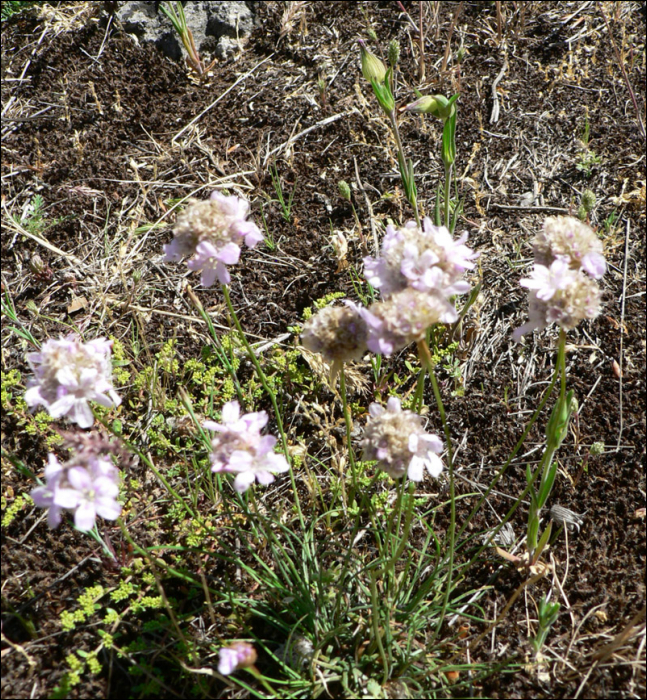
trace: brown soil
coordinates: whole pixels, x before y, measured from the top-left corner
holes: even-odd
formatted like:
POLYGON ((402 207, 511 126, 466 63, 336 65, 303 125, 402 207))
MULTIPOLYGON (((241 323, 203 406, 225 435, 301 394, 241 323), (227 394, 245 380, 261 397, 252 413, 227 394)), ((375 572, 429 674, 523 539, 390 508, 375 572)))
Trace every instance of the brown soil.
MULTIPOLYGON (((185 292, 188 281, 218 324, 228 325, 220 290, 203 288, 184 266, 161 263, 162 245, 170 240, 173 216, 164 216, 176 200, 224 186, 250 198, 259 225, 261 205, 276 249, 245 250, 232 275, 232 298, 250 339, 275 339, 302 321, 302 310, 333 291, 358 299, 348 269, 335 258, 330 230, 349 237, 348 262, 361 272, 362 253, 351 208, 338 194, 337 181, 362 179, 367 197, 355 190, 353 201, 370 245, 369 201, 378 226, 412 218, 399 184, 393 140, 359 69, 356 39, 366 35, 366 21, 357 2, 311 3, 289 33, 280 34, 284 3, 257 3, 259 23, 249 43, 232 60, 216 64, 206 86, 195 85, 178 65, 86 12, 73 23, 54 14, 17 16, 2 24, 3 216, 19 216, 36 194, 43 197, 50 226, 42 236, 55 250, 2 224, 2 292, 10 295, 20 321, 42 340, 66 332, 70 323, 93 333, 129 339, 136 327, 148 361, 169 338, 177 338, 182 360, 198 356, 207 339, 185 292), (292 220, 286 223, 276 200, 267 152, 272 152, 286 197, 295 189, 292 220), (35 254, 46 263, 38 274, 28 264, 35 254), (326 80, 325 98, 316 86, 319 76, 326 80), (82 298, 86 304, 70 312, 71 301, 82 298)), ((573 697, 581 683, 580 697, 644 697, 644 612, 645 526, 645 197, 644 138, 604 22, 594 3, 521 3, 524 21, 508 2, 503 48, 497 37, 494 3, 466 3, 451 45, 454 54, 462 37, 467 53, 461 65, 439 72, 449 25, 459 3, 439 3, 439 35, 427 57, 427 94, 460 92, 457 140, 459 194, 466 202, 456 232, 469 231, 470 245, 480 252, 481 295, 468 316, 458 354, 462 366, 465 395, 453 395, 454 379, 441 374, 444 400, 455 444, 460 445, 458 493, 474 493, 474 483, 487 484, 517 440, 552 374, 556 343, 555 330, 529 336, 521 347, 509 338, 526 314, 526 295, 517 283, 532 258, 530 241, 549 210, 519 206, 523 194, 535 191, 538 204, 575 212, 584 188, 597 194, 591 223, 603 233, 610 270, 603 280, 604 314, 569 334, 568 383, 581 403, 577 422, 560 452, 560 471, 550 502, 586 515, 581 530, 557 539, 551 552, 564 590, 562 614, 550 634, 549 679, 541 681, 534 672, 496 673, 467 692, 486 697, 573 697), (501 108, 499 122, 491 125, 492 85, 507 54, 508 67, 497 87, 501 108), (600 160, 582 170, 585 115, 591 127, 588 147, 600 160), (603 454, 587 457, 594 442, 604 442, 603 454)), ((60 615, 86 586, 119 581, 92 541, 65 524, 52 533, 36 508, 3 528, 3 697, 48 697, 61 680, 68 652, 97 646, 90 629, 61 630, 60 615)), ((644 4, 603 4, 644 121, 644 4)), ((442 166, 437 157, 440 127, 429 118, 402 118, 404 147, 415 164, 422 208, 430 214, 442 166)), ((417 78, 417 48, 398 3, 369 3, 368 12, 383 48, 395 36, 402 46, 398 94, 401 105, 412 100, 417 78)), ((525 661, 528 630, 522 602, 518 602, 489 638, 475 649, 471 662, 525 661)), ((147 695, 133 689, 123 661, 106 653, 99 677, 84 676, 69 697, 147 695)), ((2 416, 2 448, 41 474, 45 439, 25 432, 15 414, 2 416)), ((475 532, 495 524, 524 486, 524 460, 517 460, 474 524, 475 532)), ((481 604, 492 620, 524 579, 507 569, 481 604)), ((26 375, 25 348, 14 334, 3 331, 3 372, 16 368, 26 375)), ((3 457, 3 496, 8 503, 34 486, 3 457)), ((154 545, 159 532, 136 521, 130 530, 142 545, 154 545)), ((164 696, 186 693, 186 682, 164 677, 164 696)), ((530 435, 522 454, 541 444, 545 415, 530 435)), ((472 588, 488 581, 491 561, 464 583, 472 588)), ((126 546, 110 522, 104 529, 119 551, 126 546)), ((400 374, 413 353, 407 350, 393 364, 400 374)), ((518 537, 524 527, 522 508, 512 521, 518 537)), ((283 400, 287 410, 299 406, 287 387, 283 400)), ((473 503, 460 501, 458 523, 473 503)), ((171 583, 169 595, 183 596, 182 586, 171 583)), ((440 433, 440 421, 431 409, 430 425, 440 433)), ((441 531, 448 519, 445 510, 436 516, 441 531)), ((403 3, 416 20, 418 3, 403 3)), ((317 440, 305 424, 301 435, 317 440)), ((333 396, 321 386, 322 403, 333 396)))

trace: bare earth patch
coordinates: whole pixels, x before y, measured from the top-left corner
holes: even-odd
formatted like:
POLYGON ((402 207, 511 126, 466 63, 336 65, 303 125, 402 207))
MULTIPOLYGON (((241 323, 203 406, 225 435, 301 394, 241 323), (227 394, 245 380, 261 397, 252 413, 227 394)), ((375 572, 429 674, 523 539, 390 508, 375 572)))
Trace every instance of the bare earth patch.
MULTIPOLYGON (((453 663, 421 692, 393 677, 382 689, 388 697, 529 697, 645 697, 645 138, 644 3, 503 2, 507 18, 499 38, 494 3, 428 3, 426 84, 419 86, 417 36, 398 3, 254 3, 258 22, 249 40, 198 85, 182 65, 133 40, 94 3, 68 3, 25 12, 2 23, 2 398, 3 697, 242 697, 242 690, 210 674, 223 639, 250 630, 277 655, 301 614, 289 600, 265 600, 240 565, 218 554, 219 541, 240 552, 230 527, 238 516, 200 493, 194 504, 213 530, 203 531, 171 502, 161 482, 136 458, 124 467, 124 512, 130 534, 140 547, 156 547, 167 565, 200 578, 203 588, 176 577, 164 578, 164 590, 199 656, 183 655, 164 608, 155 608, 156 583, 114 522, 102 521, 98 529, 117 555, 116 565, 93 540, 75 531, 69 519, 51 532, 41 510, 25 497, 36 485, 16 464, 42 477, 47 451, 66 453, 52 420, 24 406, 29 332, 41 343, 79 328, 88 338, 103 336, 117 340, 115 380, 124 403, 106 419, 146 454, 176 489, 189 489, 186 466, 206 456, 192 443, 178 391, 185 386, 199 415, 211 414, 233 391, 213 356, 213 340, 188 295, 191 289, 208 313, 229 357, 239 358, 238 377, 252 410, 273 410, 233 337, 220 288, 204 289, 184 264, 162 263, 162 245, 171 240, 177 205, 217 189, 246 197, 268 242, 244 253, 232 272, 231 297, 249 341, 263 347, 260 357, 277 393, 296 461, 295 480, 314 533, 327 547, 321 561, 333 585, 350 533, 317 520, 326 499, 338 497, 345 433, 342 410, 316 358, 300 350, 298 332, 308 308, 334 292, 360 302, 363 252, 353 209, 339 194, 338 181, 351 182, 353 206, 370 249, 390 221, 399 225, 412 218, 398 175, 395 145, 389 127, 360 71, 356 40, 374 29, 380 47, 397 37, 401 47, 396 99, 402 106, 415 99, 414 85, 424 94, 459 94, 457 134, 457 189, 465 204, 456 228, 481 255, 469 282, 482 288, 457 335, 458 347, 440 363, 439 379, 456 453, 458 527, 516 443, 552 376, 558 334, 554 327, 514 344, 510 333, 527 318, 527 296, 518 283, 532 261, 531 239, 549 213, 576 213, 586 189, 597 197, 589 220, 603 241, 609 269, 603 280, 604 311, 568 335, 567 382, 579 400, 579 411, 559 455, 558 477, 549 502, 583 515, 582 526, 557 536, 547 557, 555 570, 534 587, 527 586, 496 627, 471 647, 526 580, 514 568, 484 553, 458 584, 453 609, 460 610, 476 589, 486 588, 458 622, 448 615, 428 664, 453 663), (536 603, 550 588, 562 607, 537 668, 529 642, 536 620, 536 603), (238 588, 260 605, 245 618, 234 603, 238 588), (269 625, 261 607, 284 609, 285 630, 269 625), (207 586, 230 593, 213 607, 204 603, 207 586), (459 8, 446 68, 442 70, 447 34, 459 8), (338 232, 349 242, 342 256, 332 243, 338 232), (93 607, 93 594, 123 592, 93 607), (287 218, 278 200, 277 186, 292 206, 287 218), (182 556, 168 548, 180 543, 186 548, 182 556), (460 664, 476 664, 473 678, 460 664), (74 624, 64 617, 82 609, 74 624)), ((525 487, 525 465, 537 463, 548 408, 468 530, 456 558, 464 563, 525 487)), ((414 163, 422 212, 431 215, 442 171, 439 122, 413 114, 400 120, 405 150, 414 163)), ((368 362, 356 363, 348 379, 355 426, 365 426, 367 405, 395 391, 406 400, 416 389, 414 349, 397 354, 378 383, 368 362)), ((435 530, 443 537, 450 521, 446 482, 426 480, 416 488, 435 530)), ((297 672, 309 680, 289 697, 343 697, 349 678, 322 684, 308 667, 297 672)), ((296 529, 290 488, 282 484, 258 500, 296 529)), ((323 652, 361 661, 370 624, 358 618, 354 645, 326 646, 323 652)), ((271 676, 287 678, 276 658, 264 652, 257 665, 271 676)), ((443 433, 429 386, 424 391, 430 430, 443 433)), ((516 539, 524 534, 525 505, 511 520, 516 539)), ((419 3, 402 3, 417 23, 419 3)), ((245 675, 259 698, 267 690, 245 675)), ((411 535, 421 547, 423 529, 411 535)))

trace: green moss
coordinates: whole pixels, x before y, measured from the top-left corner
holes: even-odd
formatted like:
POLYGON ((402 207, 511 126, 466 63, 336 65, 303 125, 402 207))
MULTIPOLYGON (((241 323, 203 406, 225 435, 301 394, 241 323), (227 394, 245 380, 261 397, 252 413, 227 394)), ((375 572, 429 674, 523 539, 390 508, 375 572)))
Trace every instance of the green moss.
POLYGON ((114 644, 114 639, 113 635, 109 633, 104 630, 99 629, 98 634, 101 638, 105 649, 111 649, 114 644))
POLYGON ((21 373, 14 369, 6 373, 2 372, 0 373, 1 385, 1 406, 4 411, 9 411, 13 397, 13 393, 11 390, 21 385, 21 373))
POLYGON ((18 514, 24 507, 34 505, 31 497, 25 494, 21 494, 15 498, 14 502, 7 508, 7 502, 5 498, 2 499, 2 510, 3 512, 1 524, 3 528, 9 526, 14 520, 18 514))
POLYGON ((151 388, 154 375, 154 370, 152 366, 144 367, 142 371, 138 373, 133 382, 133 385, 136 390, 141 392, 142 391, 148 390, 151 388))
POLYGON ((112 350, 112 356, 113 378, 116 385, 125 385, 130 379, 131 373, 123 368, 129 365, 130 361, 126 358, 124 347, 122 342, 113 336, 108 337, 113 341, 112 350))
POLYGON ((170 339, 165 343, 160 351, 156 355, 158 363, 158 368, 163 372, 169 374, 176 375, 179 370, 179 361, 176 357, 176 349, 177 341, 174 339, 170 339))
POLYGON ((92 675, 96 675, 100 673, 102 669, 102 666, 98 660, 96 652, 91 652, 86 658, 86 663, 89 671, 92 675))
POLYGON ((148 609, 159 609, 165 607, 161 596, 144 596, 138 601, 132 604, 132 608, 133 612, 137 612, 142 611, 148 609))
POLYGON ((119 613, 115 610, 111 608, 108 608, 103 620, 106 625, 112 625, 120 619, 119 613))
POLYGON ((340 298, 344 298, 346 294, 342 292, 333 292, 315 301, 312 307, 307 307, 303 309, 302 316, 303 320, 306 321, 312 317, 313 313, 329 305, 336 300, 340 298))
POLYGON ((121 581, 118 587, 110 593, 110 597, 113 602, 117 602, 128 599, 131 596, 136 594, 139 590, 139 586, 131 581, 127 582, 125 581, 121 581))
POLYGON ((96 601, 100 599, 105 594, 105 590, 101 585, 98 585, 87 588, 79 597, 78 602, 84 614, 88 617, 101 608, 101 607, 96 601))

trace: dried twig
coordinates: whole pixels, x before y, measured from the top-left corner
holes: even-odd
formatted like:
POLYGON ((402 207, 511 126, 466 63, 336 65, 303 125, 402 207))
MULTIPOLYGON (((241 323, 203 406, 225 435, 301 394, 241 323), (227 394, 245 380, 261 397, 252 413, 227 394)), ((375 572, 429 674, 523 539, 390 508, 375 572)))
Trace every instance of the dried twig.
POLYGON ((364 197, 369 214, 369 218, 375 250, 375 255, 379 257, 379 244, 377 236, 377 232, 375 226, 372 206, 360 177, 356 158, 353 157, 357 185, 364 197))
POLYGON ((639 128, 644 141, 646 137, 645 127, 642 121, 640 110, 638 106, 636 98, 624 66, 624 64, 620 55, 604 11, 600 2, 598 0, 597 5, 598 9, 604 20, 614 51, 615 56, 621 71, 628 91, 635 109, 639 128))
POLYGON ((264 166, 266 165, 270 157, 283 149, 288 147, 301 138, 311 132, 319 128, 335 122, 351 113, 349 112, 344 112, 326 118, 309 127, 295 135, 290 137, 289 139, 279 146, 273 149, 267 153, 264 159, 264 166))
POLYGON ((458 7, 452 18, 452 21, 449 30, 441 70, 441 74, 446 70, 451 48, 451 41, 452 37, 457 21, 463 10, 464 2, 461 2, 458 7))
POLYGON ((623 430, 623 353, 624 327, 625 308, 628 258, 629 235, 630 227, 629 218, 627 220, 626 225, 625 244, 623 278, 623 285, 621 299, 620 335, 619 358, 619 419, 619 427, 616 451, 619 451, 620 447, 623 430))
POLYGON ((493 104, 490 120, 490 124, 498 122, 500 108, 497 87, 508 68, 508 60, 506 54, 501 70, 493 82, 491 90, 492 94, 493 104))

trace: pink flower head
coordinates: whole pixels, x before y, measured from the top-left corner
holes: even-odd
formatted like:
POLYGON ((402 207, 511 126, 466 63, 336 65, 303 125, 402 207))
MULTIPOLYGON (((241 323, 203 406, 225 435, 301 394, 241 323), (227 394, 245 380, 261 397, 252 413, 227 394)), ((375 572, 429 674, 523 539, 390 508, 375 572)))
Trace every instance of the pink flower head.
POLYGON ((562 257, 559 257, 552 262, 549 268, 543 265, 535 264, 534 269, 529 278, 522 279, 519 284, 529 289, 535 290, 537 298, 544 301, 550 300, 557 291, 565 289, 574 282, 576 276, 569 266, 568 260, 562 257))
POLYGON ((27 360, 34 373, 34 377, 29 380, 25 400, 30 407, 45 405, 50 415, 55 418, 66 416, 83 428, 91 427, 95 419, 87 401, 94 401, 108 408, 117 406, 122 402, 114 389, 111 378, 111 352, 112 342, 102 337, 83 344, 74 334, 58 340, 50 339, 43 344, 41 351, 27 354, 27 360))
POLYGON ((427 329, 437 323, 453 323, 459 318, 453 304, 437 291, 423 292, 413 288, 407 288, 392 295, 383 301, 372 304, 369 309, 358 307, 359 312, 365 321, 368 333, 366 344, 369 350, 379 354, 390 355, 412 343, 423 339, 427 329))
POLYGON ((218 671, 223 675, 229 675, 238 669, 253 666, 257 659, 257 653, 251 644, 243 642, 238 642, 230 645, 219 650, 219 654, 218 671))
POLYGON ((215 248, 211 242, 203 241, 196 246, 195 256, 187 262, 187 266, 190 270, 202 272, 201 281, 204 287, 209 287, 213 285, 216 279, 222 284, 229 284, 231 279, 228 271, 226 265, 237 263, 241 252, 239 246, 232 242, 228 243, 219 249, 215 248))
POLYGON ((46 485, 34 489, 30 495, 38 507, 48 508, 48 523, 51 529, 57 527, 61 521, 61 512, 66 509, 74 511, 75 524, 78 529, 85 532, 91 530, 94 526, 97 515, 109 520, 117 519, 121 512, 121 506, 116 499, 119 492, 119 473, 108 457, 87 453, 81 453, 65 464, 60 464, 55 455, 48 454, 48 465, 45 470, 46 485))
POLYGON ((402 411, 400 400, 395 397, 389 397, 386 409, 376 403, 372 403, 369 408, 370 417, 366 427, 363 442, 363 460, 378 460, 378 467, 394 478, 400 478, 406 474, 414 481, 422 481, 425 468, 432 477, 438 477, 444 466, 439 456, 443 449, 443 443, 437 435, 425 433, 420 416, 408 410, 402 411))
POLYGON ((369 256, 364 259, 365 274, 370 284, 379 289, 384 297, 388 297, 409 287, 424 292, 438 292, 446 298, 469 291, 470 285, 461 278, 465 271, 474 267, 472 260, 479 255, 466 246, 467 234, 464 234, 456 241, 445 227, 435 227, 427 216, 421 229, 413 222, 409 222, 399 230, 389 224, 384 238, 380 257, 376 259, 369 256))
POLYGON ((561 257, 567 260, 569 265, 574 272, 582 268, 590 276, 595 279, 601 278, 606 270, 606 261, 603 254, 603 243, 593 230, 585 223, 573 217, 567 216, 546 217, 542 230, 538 232, 533 242, 536 263, 549 267, 554 259, 561 257))
MULTIPOLYGON (((595 319, 601 310, 601 294, 598 284, 581 269, 576 272, 569 270, 567 275, 556 274, 557 282, 548 276, 549 269, 536 264, 535 269, 543 268, 540 275, 520 282, 533 283, 529 296, 528 322, 514 331, 513 337, 518 343, 523 335, 534 330, 540 330, 552 323, 556 323, 565 330, 573 330, 583 319, 595 319), (548 298, 540 298, 540 292, 548 298), (565 278, 569 283, 564 283, 565 278)), ((551 270, 560 261, 556 260, 551 266, 551 270)))
POLYGON ((274 447, 277 441, 275 437, 270 435, 261 435, 260 431, 268 423, 268 414, 264 411, 240 415, 240 407, 236 401, 230 401, 222 407, 222 424, 206 420, 202 427, 219 433, 212 439, 212 451, 210 457, 213 471, 217 473, 236 473, 234 488, 241 494, 256 480, 263 485, 271 484, 275 478, 273 474, 287 471, 289 466, 284 456, 274 453, 274 447))
POLYGON ((202 273, 201 282, 206 287, 211 287, 217 280, 222 284, 230 284, 230 276, 226 266, 236 264, 240 256, 240 246, 244 243, 250 248, 254 247, 264 238, 256 225, 246 219, 249 213, 249 203, 244 199, 234 196, 225 196, 215 190, 208 201, 191 200, 190 205, 178 216, 174 230, 174 240, 164 246, 165 262, 178 261, 185 256, 193 256, 187 263, 188 269, 202 273))

